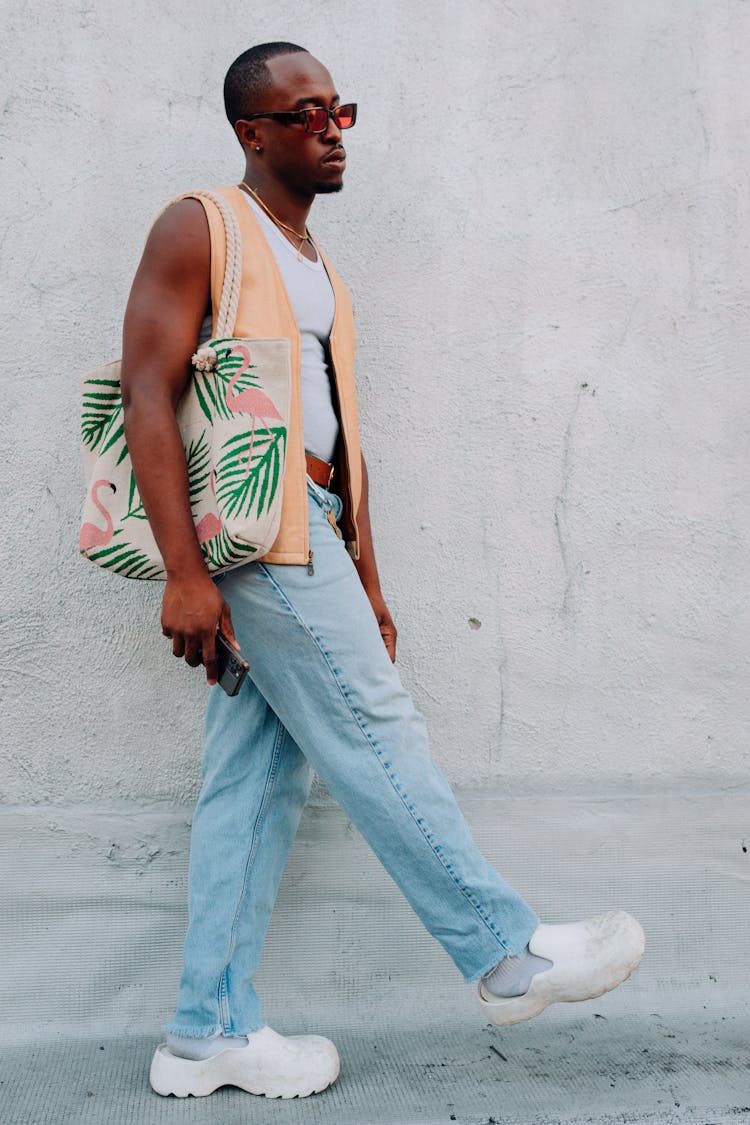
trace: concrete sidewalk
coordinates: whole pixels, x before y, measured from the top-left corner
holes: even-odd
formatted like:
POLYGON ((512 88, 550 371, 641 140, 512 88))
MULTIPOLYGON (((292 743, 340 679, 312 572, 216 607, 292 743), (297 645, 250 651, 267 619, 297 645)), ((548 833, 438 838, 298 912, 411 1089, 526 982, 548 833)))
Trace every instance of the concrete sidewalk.
MULTIPOLYGON (((354 1031, 348 1021, 337 1026, 335 1011, 320 1011, 317 1026, 336 1041, 343 1062, 340 1077, 329 1090, 301 1101, 266 1100, 227 1088, 203 1100, 159 1098, 148 1087, 147 1074, 154 1041, 143 1037, 56 1040, 23 1050, 3 1050, 2 1119, 5 1125, 173 1125, 199 1121, 203 1125, 246 1125, 273 1121, 314 1125, 492 1125, 616 1125, 733 1125, 750 1120, 750 1021, 738 1003, 727 1013, 726 996, 705 992, 696 1010, 644 1013, 626 1002, 590 1002, 577 1008, 548 1014, 519 1028, 504 1030, 484 1027, 464 1008, 451 1012, 434 1003, 423 1008, 423 1022, 402 1028, 397 1013, 354 1031)), ((283 1031, 299 1030, 294 1018, 289 1016, 283 1031)))
POLYGON ((269 1023, 282 1033, 319 1032, 335 1039, 343 1061, 340 1078, 330 1090, 300 1102, 269 1101, 229 1089, 200 1100, 159 1099, 147 1085, 149 1059, 174 1000, 183 931, 189 810, 5 809, 0 816, 3 855, 2 1015, 4 1047, 0 1064, 1 1125, 131 1125, 289 1121, 333 1125, 500 1125, 713 1125, 750 1121, 750 1016, 747 1003, 748 861, 745 842, 747 794, 679 795, 615 800, 459 798, 481 848, 548 921, 564 921, 621 905, 642 919, 649 945, 641 968, 621 989, 598 1000, 550 1010, 527 1024, 501 1030, 485 1024, 476 1000, 440 947, 429 937, 350 823, 334 808, 309 806, 286 870, 257 981, 269 1023))

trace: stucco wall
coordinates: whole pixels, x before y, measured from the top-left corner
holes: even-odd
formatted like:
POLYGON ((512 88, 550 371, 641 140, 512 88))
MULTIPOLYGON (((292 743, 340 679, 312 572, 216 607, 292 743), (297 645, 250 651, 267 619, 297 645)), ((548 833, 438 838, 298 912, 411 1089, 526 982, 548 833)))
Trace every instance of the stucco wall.
POLYGON ((747 782, 748 528, 748 186, 750 5, 736 0, 420 3, 236 3, 7 3, 2 126, 3 398, 0 435, 4 452, 3 725, 0 794, 5 803, 189 800, 197 789, 204 688, 198 674, 170 660, 158 627, 159 587, 126 582, 90 567, 75 554, 82 481, 77 445, 77 374, 118 353, 122 311, 149 220, 171 194, 239 179, 241 152, 223 117, 220 82, 231 59, 252 42, 284 37, 304 43, 329 65, 343 97, 361 103, 343 194, 316 202, 310 224, 352 287, 358 319, 362 431, 372 478, 372 510, 383 583, 400 630, 400 668, 432 725, 434 753, 450 779, 463 786, 495 782, 511 792, 733 785, 747 782))

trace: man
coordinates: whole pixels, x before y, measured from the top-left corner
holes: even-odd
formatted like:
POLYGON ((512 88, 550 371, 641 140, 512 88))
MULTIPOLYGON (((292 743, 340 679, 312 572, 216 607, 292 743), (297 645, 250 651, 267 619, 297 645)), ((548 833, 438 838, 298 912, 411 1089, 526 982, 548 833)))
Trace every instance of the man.
POLYGON ((356 106, 342 105, 328 70, 300 47, 274 42, 247 50, 231 65, 225 83, 226 111, 247 159, 241 186, 220 189, 235 211, 248 245, 236 335, 290 338, 293 358, 293 407, 279 536, 268 556, 212 579, 207 572, 190 509, 185 458, 175 416, 197 340, 209 337, 212 306, 210 226, 203 203, 189 198, 170 206, 153 227, 134 283, 125 319, 122 383, 127 437, 141 497, 167 569, 161 623, 175 656, 205 668, 209 684, 217 681, 216 636, 220 629, 250 662, 250 676, 234 700, 214 686, 207 712, 203 786, 193 822, 190 871, 190 917, 177 1010, 151 1065, 151 1084, 159 1094, 203 1095, 227 1083, 270 1096, 304 1096, 327 1087, 339 1073, 335 1046, 320 1036, 282 1037, 265 1024, 252 982, 286 857, 316 770, 373 848, 431 933, 445 946, 466 981, 477 981, 485 1017, 505 1025, 533 1017, 552 1001, 578 1000, 601 994, 624 980, 640 961, 644 938, 637 922, 622 911, 563 927, 545 925, 479 852, 446 782, 430 757, 424 724, 394 670, 396 630, 380 590, 370 528, 366 469, 359 447, 354 394, 352 310, 345 288, 306 230, 307 217, 316 194, 340 191, 347 162, 341 133, 356 121, 356 106))

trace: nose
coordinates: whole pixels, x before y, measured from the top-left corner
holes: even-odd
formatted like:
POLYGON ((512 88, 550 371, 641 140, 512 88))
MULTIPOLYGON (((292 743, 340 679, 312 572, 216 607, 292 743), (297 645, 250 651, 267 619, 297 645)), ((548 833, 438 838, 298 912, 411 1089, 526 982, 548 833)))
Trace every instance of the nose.
POLYGON ((323 143, 330 145, 340 142, 342 137, 342 130, 336 122, 334 118, 329 113, 327 128, 319 135, 323 143))

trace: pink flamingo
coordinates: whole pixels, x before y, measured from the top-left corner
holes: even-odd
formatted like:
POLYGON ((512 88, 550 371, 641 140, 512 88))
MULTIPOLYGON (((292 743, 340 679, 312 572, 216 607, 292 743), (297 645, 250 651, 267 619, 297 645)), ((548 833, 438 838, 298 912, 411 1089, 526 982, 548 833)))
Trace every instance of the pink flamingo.
MULTIPOLYGON (((195 528, 199 543, 203 544, 214 538, 221 532, 223 525, 220 517, 211 511, 201 518, 195 528)), ((212 468, 210 476, 210 486, 215 500, 217 501, 215 487, 215 470, 212 468)))
POLYGON ((232 412, 248 413, 253 416, 247 465, 247 471, 249 475, 252 457, 257 416, 264 424, 269 429, 268 418, 284 421, 272 401, 258 388, 248 388, 235 395, 233 393, 234 387, 242 375, 248 371, 251 365, 250 351, 242 345, 236 345, 230 353, 241 357, 244 361, 229 381, 225 394, 225 403, 232 412))
POLYGON ((94 504, 106 519, 106 525, 103 529, 90 522, 86 522, 81 527, 79 539, 79 547, 81 551, 86 551, 94 547, 99 547, 107 545, 113 537, 114 528, 111 516, 98 497, 98 490, 104 486, 109 487, 113 493, 116 492, 116 486, 108 480, 100 479, 93 484, 91 491, 91 497, 94 504))

